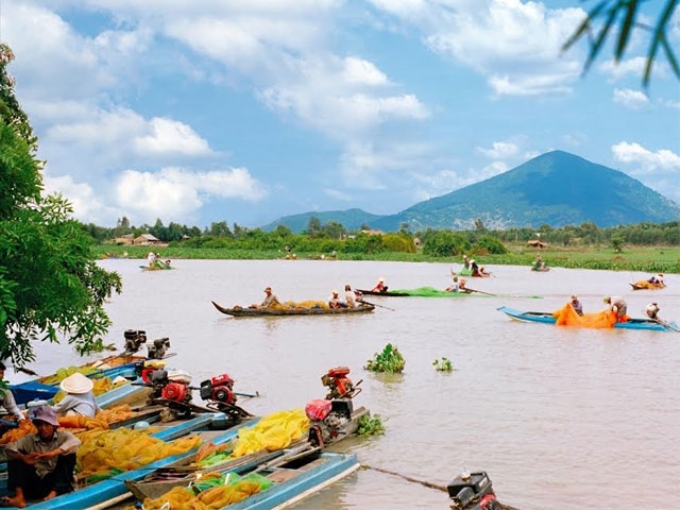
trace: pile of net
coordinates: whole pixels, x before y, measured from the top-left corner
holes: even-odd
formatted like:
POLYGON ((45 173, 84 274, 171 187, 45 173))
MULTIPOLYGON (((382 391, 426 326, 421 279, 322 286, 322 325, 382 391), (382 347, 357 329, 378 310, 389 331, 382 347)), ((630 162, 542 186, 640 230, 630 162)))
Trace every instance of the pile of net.
MULTIPOLYGON (((590 328, 598 328, 602 329, 609 328, 613 328, 617 320, 615 312, 608 310, 592 313, 587 313, 581 316, 578 315, 571 304, 567 303, 562 309, 553 312, 553 316, 556 320, 556 324, 560 326, 572 326, 590 328)), ((619 319, 619 322, 628 322, 629 316, 625 316, 619 319)))
POLYGON ((662 283, 650 283, 649 281, 645 280, 641 280, 633 284, 639 289, 660 289, 665 287, 666 286, 662 283))
MULTIPOLYGON (((147 498, 143 504, 143 510, 178 510, 182 509, 201 510, 215 510, 242 501, 253 495, 268 489, 275 483, 262 475, 254 473, 241 477, 234 473, 223 474, 219 473, 207 473, 201 478, 200 482, 193 484, 190 488, 176 487, 161 497, 152 500, 147 498)), ((137 508, 133 506, 130 510, 137 508)))
POLYGON ((119 428, 114 430, 100 429, 87 430, 76 434, 83 443, 76 452, 76 473, 79 480, 83 480, 88 484, 109 478, 123 472, 137 469, 152 462, 171 456, 186 453, 200 446, 202 441, 198 435, 189 435, 170 442, 166 442, 151 436, 153 429, 137 430, 119 428))
POLYGON ((279 304, 272 306, 269 308, 280 309, 302 309, 319 308, 328 309, 329 307, 328 303, 326 302, 315 300, 307 300, 305 301, 296 302, 292 301, 289 301, 279 304))
MULTIPOLYGON (((261 419, 256 425, 239 429, 237 438, 226 445, 217 446, 211 443, 207 443, 201 446, 191 466, 201 469, 218 469, 213 467, 240 457, 265 450, 272 451, 288 447, 294 442, 304 437, 308 433, 309 421, 303 409, 295 409, 271 414, 261 419)), ((202 474, 199 480, 187 487, 177 487, 157 499, 146 499, 143 503, 144 510, 175 509, 211 510, 220 508, 243 500, 270 487, 274 482, 256 473, 240 477, 234 473, 207 472, 202 474)))

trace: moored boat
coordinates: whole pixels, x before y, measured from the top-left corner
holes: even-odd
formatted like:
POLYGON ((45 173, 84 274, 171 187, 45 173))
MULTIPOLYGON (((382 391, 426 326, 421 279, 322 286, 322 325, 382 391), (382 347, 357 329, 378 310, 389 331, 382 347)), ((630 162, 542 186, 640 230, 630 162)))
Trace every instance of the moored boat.
MULTIPOLYGON (((654 331, 680 331, 680 326, 674 322, 667 322, 645 318, 630 318, 625 322, 618 322, 612 323, 608 327, 615 329, 649 330, 654 331)), ((525 322, 533 322, 556 325, 558 321, 556 313, 549 312, 521 311, 504 306, 496 309, 504 313, 514 320, 525 322)), ((582 327, 595 327, 602 328, 607 326, 599 325, 594 326, 583 324, 582 327)), ((592 317, 600 314, 584 314, 584 317, 592 317)), ((571 326, 579 326, 580 324, 572 322, 571 326)), ((600 321, 599 324, 604 324, 605 321, 600 321)))
POLYGON ((284 307, 284 306, 272 308, 253 308, 236 306, 232 308, 227 308, 223 307, 214 301, 211 301, 215 308, 222 313, 236 317, 278 316, 324 315, 340 315, 372 312, 376 306, 366 303, 362 303, 358 306, 354 308, 301 307, 284 307))

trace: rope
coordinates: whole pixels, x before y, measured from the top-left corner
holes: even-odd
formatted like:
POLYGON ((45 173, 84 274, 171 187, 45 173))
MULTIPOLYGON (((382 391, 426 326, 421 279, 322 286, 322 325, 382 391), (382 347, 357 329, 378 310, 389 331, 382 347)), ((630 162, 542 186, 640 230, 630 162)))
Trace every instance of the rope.
POLYGON ((362 469, 369 469, 383 473, 399 477, 413 483, 417 483, 426 487, 434 489, 445 492, 449 492, 447 488, 443 486, 435 484, 431 482, 416 479, 399 473, 381 468, 374 467, 366 465, 362 465, 362 469))

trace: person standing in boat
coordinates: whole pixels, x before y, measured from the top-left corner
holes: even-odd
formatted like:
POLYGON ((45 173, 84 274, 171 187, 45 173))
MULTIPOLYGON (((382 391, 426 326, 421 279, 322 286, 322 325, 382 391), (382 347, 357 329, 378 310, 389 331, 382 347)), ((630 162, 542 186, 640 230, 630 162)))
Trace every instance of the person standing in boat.
POLYGON ((610 310, 616 314, 616 322, 626 322, 627 320, 626 313, 627 315, 627 305, 625 301, 622 297, 615 296, 615 297, 606 296, 604 299, 604 303, 608 304, 610 310))
POLYGON ((8 459, 8 489, 15 495, 2 497, 0 505, 22 508, 27 507, 27 498, 49 500, 59 495, 73 491, 74 471, 76 460, 75 452, 81 444, 80 440, 70 432, 58 430, 59 423, 55 412, 50 406, 44 406, 35 410, 33 421, 38 433, 28 435, 6 445, 5 449, 8 459))
POLYGON ((345 286, 345 292, 346 306, 349 308, 355 308, 357 305, 357 295, 353 289, 352 291, 351 285, 347 284, 345 286))
MULTIPOLYGON (((16 403, 15 399, 11 391, 8 388, 4 390, 0 389, 0 405, 5 408, 6 411, 15 418, 16 421, 21 421, 27 418, 22 414, 16 403)), ((4 363, 0 362, 0 381, 4 380, 5 370, 6 372, 6 367, 4 363)))
POLYGON ((60 386, 61 390, 67 393, 66 397, 53 407, 56 413, 61 416, 78 415, 93 417, 101 410, 92 391, 94 386, 93 381, 78 371, 61 381, 60 386))
POLYGON ((150 251, 147 255, 147 259, 149 267, 153 267, 154 263, 156 259, 156 254, 152 251, 150 251))
POLYGON ((583 316, 583 310, 581 302, 579 301, 577 296, 572 294, 570 303, 571 305, 579 316, 583 316))

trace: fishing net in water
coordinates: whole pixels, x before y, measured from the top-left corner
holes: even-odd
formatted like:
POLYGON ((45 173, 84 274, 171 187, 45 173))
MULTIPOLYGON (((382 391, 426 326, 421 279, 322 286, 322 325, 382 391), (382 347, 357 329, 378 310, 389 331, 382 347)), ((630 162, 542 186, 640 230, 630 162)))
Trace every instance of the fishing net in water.
MULTIPOLYGON (((613 328, 616 321, 616 314, 612 311, 608 310, 592 313, 587 313, 580 317, 571 304, 567 303, 562 309, 553 312, 553 316, 556 320, 556 324, 562 326, 573 326, 591 328, 598 328, 602 329, 609 328, 613 328)), ((626 322, 629 318, 625 315, 622 322, 626 322)))
POLYGON ((451 292, 434 288, 434 287, 425 286, 413 289, 400 289, 390 290, 390 292, 402 294, 405 294, 409 296, 420 297, 454 297, 469 296, 469 294, 462 292, 451 292))

